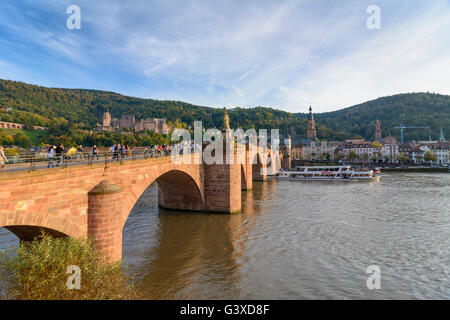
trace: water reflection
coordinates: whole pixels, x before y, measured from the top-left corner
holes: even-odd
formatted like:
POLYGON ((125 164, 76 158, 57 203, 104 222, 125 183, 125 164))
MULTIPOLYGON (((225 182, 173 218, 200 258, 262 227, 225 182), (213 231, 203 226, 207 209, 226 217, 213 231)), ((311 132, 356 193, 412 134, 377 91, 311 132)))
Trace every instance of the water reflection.
POLYGON ((132 270, 140 275, 139 282, 150 298, 187 299, 277 299, 396 298, 449 298, 449 258, 448 245, 450 217, 442 212, 448 209, 449 201, 445 194, 450 191, 450 176, 426 175, 421 182, 412 176, 398 174, 385 176, 381 182, 363 183, 328 183, 276 182, 254 183, 254 189, 243 194, 243 213, 234 215, 178 212, 159 210, 156 206, 156 191, 151 187, 141 201, 149 201, 134 209, 124 230, 124 255, 132 270), (380 265, 383 274, 382 290, 371 291, 366 288, 366 268, 373 264, 380 265))
MULTIPOLYGON (((145 192, 133 210, 124 228, 123 250, 125 263, 149 298, 166 299, 398 299, 450 299, 450 252, 449 248, 450 230, 450 174, 384 174, 381 182, 363 183, 337 183, 273 181, 255 182, 251 191, 242 194, 243 213, 233 215, 168 211, 157 208, 157 186, 153 185, 145 192), (381 290, 367 290, 367 267, 373 263, 381 267, 381 290)), ((8 231, 0 228, 0 248, 17 243, 17 238, 8 231)))
POLYGON ((258 221, 251 216, 257 215, 263 199, 267 196, 268 186, 274 182, 270 181, 266 183, 255 183, 258 192, 249 191, 243 194, 243 207, 246 214, 236 214, 232 215, 173 211, 156 208, 156 185, 152 185, 143 195, 130 215, 124 229, 124 256, 131 270, 141 275, 139 284, 150 297, 161 299, 193 298, 200 299, 219 299, 225 296, 232 297, 238 297, 242 280, 247 276, 241 272, 242 266, 245 262, 244 252, 252 228, 258 221), (145 240, 139 243, 130 239, 140 235, 147 237, 152 233, 150 242, 158 245, 143 250, 145 240), (157 229, 144 227, 148 223, 157 224, 157 229), (141 252, 140 258, 136 259, 136 251, 141 252), (149 221, 142 221, 143 215, 149 221))

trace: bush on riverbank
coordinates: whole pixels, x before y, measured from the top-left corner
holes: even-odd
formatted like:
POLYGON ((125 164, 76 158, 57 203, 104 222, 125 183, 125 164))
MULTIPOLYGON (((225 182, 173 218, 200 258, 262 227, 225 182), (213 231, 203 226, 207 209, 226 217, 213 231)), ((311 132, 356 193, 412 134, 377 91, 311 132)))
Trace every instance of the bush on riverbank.
POLYGON ((43 233, 39 238, 31 242, 23 242, 12 252, 0 252, 0 279, 1 285, 0 298, 7 299, 30 300, 67 300, 90 299, 138 299, 137 289, 130 283, 120 264, 102 265, 91 243, 86 240, 77 240, 70 238, 53 238, 43 233), (73 275, 73 271, 68 273, 68 267, 74 265, 81 269, 80 290, 75 289, 69 290, 67 286, 68 279, 73 275))

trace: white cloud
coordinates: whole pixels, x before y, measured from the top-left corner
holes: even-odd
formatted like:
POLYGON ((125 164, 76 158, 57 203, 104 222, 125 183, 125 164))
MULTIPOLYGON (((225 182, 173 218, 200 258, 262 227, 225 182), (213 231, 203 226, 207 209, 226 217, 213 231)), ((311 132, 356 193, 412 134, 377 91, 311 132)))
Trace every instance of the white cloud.
POLYGON ((359 103, 382 96, 408 92, 426 91, 450 94, 450 62, 448 30, 450 30, 450 17, 447 6, 440 5, 433 8, 421 18, 411 23, 405 22, 374 37, 369 38, 352 53, 343 57, 333 59, 320 67, 314 69, 311 81, 299 81, 285 91, 287 95, 288 106, 293 106, 308 96, 314 101, 316 111, 328 111, 332 108, 337 109, 359 103))

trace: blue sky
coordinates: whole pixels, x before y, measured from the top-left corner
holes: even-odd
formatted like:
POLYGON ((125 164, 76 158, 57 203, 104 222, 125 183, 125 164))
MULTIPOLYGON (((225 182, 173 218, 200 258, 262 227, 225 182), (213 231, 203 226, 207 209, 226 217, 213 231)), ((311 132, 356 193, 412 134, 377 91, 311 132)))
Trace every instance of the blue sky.
POLYGON ((311 100, 315 113, 336 110, 382 96, 399 93, 425 91, 450 94, 450 0, 372 0, 368 1, 296 0, 286 1, 272 0, 132 0, 0 0, 0 78, 54 87, 101 89, 139 97, 169 100, 179 100, 206 106, 221 107, 269 106, 293 112, 306 112, 311 100), (66 27, 67 7, 74 4, 81 8, 81 30, 70 30, 66 27), (378 5, 381 10, 381 30, 369 30, 365 24, 369 15, 365 12, 369 5, 378 5))

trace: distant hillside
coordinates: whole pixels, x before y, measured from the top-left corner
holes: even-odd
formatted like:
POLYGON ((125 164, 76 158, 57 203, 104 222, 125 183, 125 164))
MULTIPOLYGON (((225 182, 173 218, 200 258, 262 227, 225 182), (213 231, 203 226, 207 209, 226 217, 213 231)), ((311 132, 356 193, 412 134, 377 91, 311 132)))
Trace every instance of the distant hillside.
MULTIPOLYGON (((119 117, 122 113, 134 113, 138 119, 150 117, 166 118, 173 126, 192 125, 195 120, 202 120, 205 128, 216 127, 221 129, 223 122, 223 113, 221 109, 199 106, 177 101, 163 101, 130 97, 105 91, 78 89, 59 89, 42 87, 8 80, 0 80, 0 106, 3 110, 0 116, 0 120, 5 121, 46 126, 50 127, 57 119, 64 118, 81 129, 91 129, 101 121, 102 113, 109 110, 113 116, 119 117), (10 112, 3 111, 7 107, 13 108, 10 112)), ((450 135, 450 96, 425 93, 413 93, 381 98, 342 110, 315 115, 318 126, 318 135, 320 139, 339 140, 362 137, 372 140, 374 124, 377 118, 381 120, 383 135, 391 134, 399 137, 399 131, 393 128, 400 124, 430 126, 430 130, 405 130, 406 136, 424 139, 431 135, 436 139, 441 125, 450 135)), ((282 134, 304 134, 307 125, 306 114, 294 114, 270 108, 257 107, 253 108, 235 108, 229 111, 232 127, 252 128, 279 128, 282 134)))
POLYGON ((424 139, 428 140, 430 135, 434 139, 438 139, 441 126, 444 132, 450 135, 450 96, 444 95, 425 93, 410 93, 408 94, 401 94, 380 98, 370 101, 348 108, 332 112, 324 113, 316 115, 317 122, 321 125, 334 130, 342 130, 344 127, 346 132, 353 134, 360 135, 369 140, 373 140, 374 134, 374 127, 376 119, 380 119, 383 136, 390 135, 400 138, 400 130, 394 127, 404 124, 408 126, 420 126, 431 127, 428 129, 404 129, 405 137, 406 141, 424 139))

